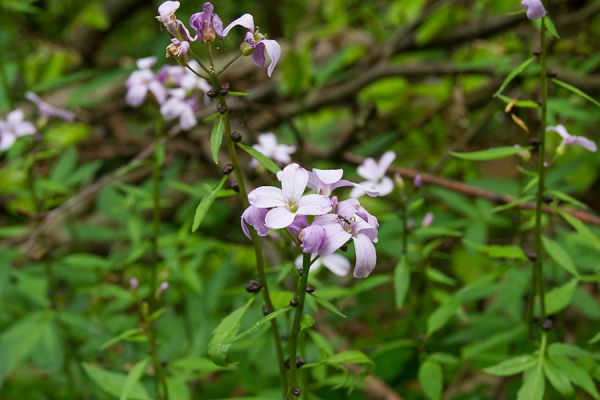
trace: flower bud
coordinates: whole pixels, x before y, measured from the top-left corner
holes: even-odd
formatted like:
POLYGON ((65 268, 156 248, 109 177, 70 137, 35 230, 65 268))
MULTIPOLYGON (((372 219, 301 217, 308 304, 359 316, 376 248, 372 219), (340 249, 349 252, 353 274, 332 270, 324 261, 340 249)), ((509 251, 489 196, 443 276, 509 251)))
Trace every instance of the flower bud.
POLYGON ((405 184, 403 179, 397 172, 394 176, 394 182, 397 188, 401 190, 400 191, 404 190, 405 186, 405 184))
POLYGON ((139 286, 139 282, 137 278, 136 277, 132 277, 129 281, 130 288, 133 290, 137 290, 138 286, 139 286))
POLYGON ((262 286, 261 283, 256 280, 252 279, 254 280, 250 280, 245 286, 245 290, 250 293, 256 293, 261 290, 262 286))
POLYGON ((231 134, 231 138, 234 143, 238 143, 241 142, 242 136, 239 132, 235 131, 232 133, 231 134))
POLYGON ((226 175, 227 175, 231 174, 234 170, 234 166, 233 165, 228 163, 222 167, 221 172, 226 175))
POLYGON ((418 174, 414 177, 413 184, 416 189, 417 187, 417 189, 422 187, 423 186, 423 182, 422 178, 420 174, 418 174))

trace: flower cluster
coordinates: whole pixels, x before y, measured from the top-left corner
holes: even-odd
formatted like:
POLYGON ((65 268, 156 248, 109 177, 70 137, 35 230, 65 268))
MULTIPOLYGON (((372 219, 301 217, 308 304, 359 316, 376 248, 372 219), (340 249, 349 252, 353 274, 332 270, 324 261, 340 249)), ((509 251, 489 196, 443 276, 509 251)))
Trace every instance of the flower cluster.
MULTIPOLYGON (((291 161, 291 155, 296 151, 296 147, 279 143, 275 134, 271 132, 263 133, 258 136, 258 143, 252 146, 257 150, 267 157, 275 161, 281 165, 289 164, 291 161)), ((256 167, 260 164, 254 158, 251 162, 252 167, 256 167)))
POLYGON ((360 186, 354 187, 351 193, 351 197, 358 198, 369 192, 364 189, 367 188, 377 192, 378 196, 385 196, 389 194, 393 191, 394 187, 393 181, 388 177, 386 175, 387 170, 395 159, 397 155, 392 151, 386 151, 378 162, 372 158, 368 158, 358 167, 357 171, 360 176, 366 180, 360 183, 360 186))
POLYGON ((343 170, 323 170, 315 169, 310 172, 296 164, 290 164, 276 175, 282 187, 265 186, 259 187, 248 194, 249 206, 242 215, 241 222, 244 233, 250 238, 250 233, 248 225, 252 225, 259 235, 266 236, 270 229, 286 229, 296 238, 302 252, 317 256, 337 274, 345 274, 349 269, 347 264, 340 261, 339 257, 330 257, 337 251, 353 241, 355 249, 356 261, 353 275, 357 278, 367 277, 373 270, 376 264, 376 252, 373 243, 377 242, 379 225, 377 219, 365 210, 357 199, 339 200, 337 196, 332 196, 332 191, 340 187, 357 185, 342 178, 343 170), (305 194, 307 187, 313 189, 315 193, 305 194))
POLYGON ((214 6, 209 1, 203 4, 202 11, 194 14, 190 17, 189 24, 196 33, 193 37, 183 22, 177 19, 175 13, 181 5, 178 1, 166 1, 159 6, 157 18, 163 25, 172 37, 171 42, 166 49, 167 57, 172 56, 182 63, 187 65, 190 42, 197 42, 210 43, 217 39, 224 39, 233 27, 242 26, 248 30, 240 47, 242 55, 247 56, 251 55, 255 64, 261 68, 266 67, 267 55, 271 62, 266 70, 270 78, 281 55, 281 46, 274 40, 269 40, 255 27, 252 15, 244 14, 224 28, 220 17, 214 13, 214 6))
MULTIPOLYGON (((207 82, 183 66, 176 66, 168 65, 162 66, 155 74, 152 69, 156 61, 155 56, 137 60, 137 70, 130 75, 126 82, 127 89, 126 98, 127 103, 135 108, 141 106, 150 94, 160 106, 160 111, 165 120, 177 120, 182 130, 189 130, 198 124, 195 114, 201 104, 207 100, 205 95, 211 88, 207 82)), ((194 60, 189 62, 192 67, 197 67, 194 60)))

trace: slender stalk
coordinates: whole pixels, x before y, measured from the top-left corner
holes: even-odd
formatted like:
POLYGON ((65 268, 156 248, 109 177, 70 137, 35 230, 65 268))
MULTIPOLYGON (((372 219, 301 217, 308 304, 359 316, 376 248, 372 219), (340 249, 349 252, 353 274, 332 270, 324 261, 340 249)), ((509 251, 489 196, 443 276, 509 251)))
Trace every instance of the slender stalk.
MULTIPOLYGON (((234 173, 239 189, 238 195, 245 209, 249 206, 244 173, 236 153, 235 144, 231 137, 231 126, 225 96, 219 94, 218 99, 219 105, 224 111, 223 118, 224 136, 228 153, 232 164, 234 167, 234 173)), ((257 267, 258 277, 262 287, 262 291, 264 306, 264 310, 266 314, 273 312, 274 308, 271 298, 265 271, 265 261, 259 236, 253 229, 250 229, 257 267)), ((284 395, 287 387, 287 375, 285 370, 283 349, 279 332, 279 328, 275 319, 270 321, 277 358, 277 363, 282 384, 282 388, 284 395)), ((217 76, 214 71, 212 56, 212 47, 209 45, 210 62, 212 71, 210 74, 210 82, 217 93, 219 93, 221 88, 221 84, 217 76)))
POLYGON ((407 204, 409 199, 406 199, 404 195, 402 195, 400 215, 402 223, 403 232, 402 243, 402 255, 406 260, 408 253, 408 238, 409 234, 408 229, 408 208, 407 204))
POLYGON ((158 117, 154 139, 154 153, 152 174, 153 196, 152 231, 151 249, 152 255, 152 262, 150 286, 151 304, 155 306, 155 300, 158 284, 159 250, 158 240, 159 242, 160 214, 160 190, 161 168, 160 150, 162 137, 162 119, 158 117))
MULTIPOLYGON (((545 18, 541 18, 540 43, 540 49, 541 53, 540 57, 541 99, 541 110, 539 138, 538 163, 538 184, 536 197, 535 226, 534 234, 535 238, 535 249, 537 256, 534 262, 534 267, 532 273, 532 288, 537 284, 537 293, 539 297, 541 320, 545 319, 546 314, 544 296, 543 252, 542 237, 542 227, 543 199, 545 187, 545 144, 547 112, 548 87, 547 66, 547 59, 545 18)), ((535 299, 535 291, 532 291, 532 299, 535 299)), ((533 319, 533 312, 531 314, 533 319)))
POLYGON ((300 328, 305 300, 309 271, 311 263, 310 254, 303 254, 303 266, 300 272, 300 280, 297 289, 297 294, 296 296, 298 303, 296 307, 290 336, 290 361, 289 384, 288 393, 292 393, 293 390, 298 387, 297 370, 296 364, 297 358, 297 353, 298 337, 300 332, 300 328))
POLYGON ((149 343, 149 354, 152 360, 155 373, 155 386, 158 400, 169 400, 168 388, 164 371, 158 356, 158 348, 152 322, 149 316, 149 308, 148 303, 144 302, 140 306, 140 312, 144 325, 145 332, 149 343), (161 389, 163 394, 161 397, 161 389))
POLYGON ((240 53, 228 62, 217 72, 217 77, 236 61, 243 55, 240 53))

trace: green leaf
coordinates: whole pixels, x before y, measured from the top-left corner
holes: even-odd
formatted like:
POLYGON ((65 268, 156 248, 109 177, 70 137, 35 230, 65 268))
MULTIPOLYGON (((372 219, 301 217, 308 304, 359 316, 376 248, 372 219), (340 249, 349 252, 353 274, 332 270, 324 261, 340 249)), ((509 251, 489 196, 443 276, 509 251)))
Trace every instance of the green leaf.
POLYGON ((50 173, 50 179, 55 182, 63 183, 74 171, 76 167, 77 161, 77 152, 74 147, 71 147, 66 150, 62 156, 52 167, 50 173))
POLYGON ((472 359, 481 354, 485 354, 490 350, 511 343, 513 343, 520 337, 524 338, 526 330, 524 326, 520 324, 518 324, 505 331, 502 331, 498 333, 494 333, 484 338, 480 341, 474 342, 467 345, 462 348, 462 357, 465 359, 472 359))
POLYGON ((125 380, 119 399, 122 400, 127 400, 131 392, 136 384, 138 384, 140 379, 143 375, 151 358, 147 357, 141 361, 136 364, 130 371, 125 380))
POLYGON ((567 213, 563 211, 559 210, 559 213, 563 219, 565 219, 588 243, 592 245, 598 250, 600 250, 600 239, 582 222, 578 219, 567 213))
POLYGON ((553 289, 545 294, 544 298, 545 302, 546 313, 549 315, 555 314, 560 311, 566 307, 570 304, 573 293, 578 283, 578 279, 574 278, 567 283, 559 287, 553 289))
POLYGON ((503 82, 499 89, 495 92, 494 97, 496 97, 500 95, 512 80, 522 73, 535 61, 535 57, 531 57, 523 62, 510 72, 503 82))
POLYGON ((305 314, 300 324, 300 331, 303 331, 313 326, 315 323, 316 322, 314 318, 309 314, 305 314))
POLYGON ((577 277, 580 276, 575 266, 569 256, 559 244, 555 241, 544 236, 542 238, 544 248, 551 258, 563 268, 570 273, 577 277))
POLYGON ((223 176, 221 179, 210 192, 203 197, 197 207, 195 212, 194 219, 192 227, 192 232, 194 232, 198 229, 214 201, 217 197, 218 193, 223 186, 228 176, 223 176))
POLYGON ((394 271, 394 280, 395 300, 396 306, 399 310, 403 307, 404 303, 410 284, 410 268, 406 260, 406 257, 403 257, 397 265, 394 271))
POLYGON ((251 297, 243 306, 237 309, 221 320, 218 326, 214 329, 213 334, 208 346, 208 352, 211 359, 218 365, 224 365, 226 356, 231 344, 231 339, 235 337, 239 331, 241 324, 241 320, 255 298, 251 297))
POLYGON ((543 397, 545 389, 545 383, 542 364, 538 363, 537 365, 524 372, 523 383, 517 395, 517 400, 543 400, 543 397))
POLYGON ((449 152, 453 157, 465 160, 476 161, 483 161, 492 160, 509 157, 520 153, 527 148, 519 147, 508 146, 506 147, 500 147, 483 150, 479 151, 471 152, 449 152))
POLYGON ((217 121, 213 126, 211 133, 210 142, 210 147, 213 160, 218 165, 218 156, 219 152, 222 142, 224 128, 223 125, 223 117, 224 116, 220 115, 217 121))
POLYGON ((276 310, 267 315, 263 317, 248 329, 237 335, 225 343, 229 344, 242 339, 256 332, 268 322, 289 311, 292 308, 288 306, 288 307, 276 310))
POLYGON ((501 362, 493 366, 485 368, 483 371, 488 374, 496 376, 508 376, 516 374, 524 371, 534 366, 539 360, 538 358, 530 355, 521 355, 501 362))
POLYGON ((463 239, 464 244, 469 247, 479 252, 483 253, 492 258, 504 258, 522 260, 527 260, 527 258, 523 251, 520 247, 512 245, 486 245, 480 244, 467 240, 468 239, 463 239))
MULTIPOLYGON (((121 396, 122 389, 125 385, 127 378, 124 374, 109 371, 83 362, 83 368, 89 378, 108 394, 117 397, 121 396)), ((145 387, 141 383, 137 382, 131 388, 129 392, 128 399, 135 400, 152 400, 145 387)))
POLYGON ((598 332, 595 336, 588 341, 589 344, 594 344, 600 341, 600 332, 598 332))
POLYGON ((347 316, 343 313, 334 305, 330 302, 318 296, 313 293, 310 293, 310 295, 318 304, 337 315, 343 318, 347 318, 347 316))
POLYGON ((132 328, 134 329, 129 329, 103 343, 99 350, 102 351, 108 348, 121 341, 131 337, 136 336, 142 333, 142 330, 139 328, 132 328))
POLYGON ((500 94, 495 94, 495 96, 507 104, 512 103, 513 103, 515 107, 524 108, 539 108, 539 104, 534 101, 530 100, 523 100, 513 99, 507 96, 500 94))
POLYGON ((592 103, 598 107, 600 107, 600 102, 596 100, 586 93, 584 92, 580 89, 574 86, 562 81, 555 78, 553 78, 552 81, 553 82, 559 86, 575 94, 592 103))
POLYGON ((545 359, 543 362, 543 367, 545 375, 548 380, 553 387, 560 393, 564 396, 570 397, 574 393, 574 389, 567 375, 550 359, 545 359))
POLYGON ((429 336, 436 332, 444 326, 458 310, 459 306, 459 298, 454 297, 449 300, 441 305, 431 314, 427 320, 427 331, 426 335, 429 336))
POLYGON ((2 333, 0 337, 0 388, 10 372, 29 357, 39 343, 50 322, 49 313, 35 312, 15 323, 2 333))
POLYGON ((443 374, 441 366, 436 362, 430 358, 428 358, 419 366, 418 377, 419 383, 427 399, 432 400, 440 400, 442 395, 443 385, 443 374))
POLYGON ((218 371, 222 371, 231 370, 235 368, 235 364, 227 366, 220 366, 216 364, 208 358, 202 357, 187 357, 175 361, 169 364, 170 368, 177 369, 175 370, 193 371, 199 373, 203 375, 213 373, 218 371))
POLYGON ((425 275, 432 281, 438 283, 450 286, 454 286, 457 282, 452 278, 446 275, 440 271, 432 267, 427 267, 425 271, 425 275))
POLYGON ((367 356, 363 352, 355 350, 348 350, 330 356, 322 359, 315 363, 307 364, 304 367, 308 368, 324 364, 332 365, 355 364, 366 364, 374 366, 373 361, 367 356))
POLYGON ((550 354, 550 358, 554 363, 569 379, 572 383, 582 388, 595 399, 599 400, 600 396, 597 391, 593 381, 589 373, 583 368, 566 357, 550 354))
POLYGON ((554 38, 559 39, 560 37, 556 28, 553 22, 550 17, 546 16, 547 17, 544 17, 545 26, 547 30, 554 38))
POLYGON ((274 174, 276 174, 281 170, 276 163, 259 151, 251 147, 241 143, 237 143, 236 146, 248 153, 252 157, 258 161, 261 165, 274 174))

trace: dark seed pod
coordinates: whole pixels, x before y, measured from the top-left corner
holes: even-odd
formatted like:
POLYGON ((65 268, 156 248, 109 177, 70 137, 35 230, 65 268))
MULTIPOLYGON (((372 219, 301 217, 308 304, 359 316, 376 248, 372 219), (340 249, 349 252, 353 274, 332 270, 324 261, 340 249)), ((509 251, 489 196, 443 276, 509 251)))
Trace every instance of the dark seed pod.
POLYGON ((552 70, 548 71, 547 72, 547 77, 552 78, 558 77, 556 76, 558 75, 556 71, 552 70))
POLYGON ((297 387, 294 387, 292 390, 292 394, 297 397, 299 397, 301 394, 301 389, 297 387))
POLYGON ((537 57, 541 55, 541 51, 539 50, 534 50, 532 53, 533 55, 537 57))
POLYGON ((270 314, 269 308, 265 305, 264 307, 263 305, 262 312, 263 310, 263 315, 265 316, 269 314, 270 314))
POLYGON ((221 88, 218 93, 221 96, 227 96, 229 92, 230 88, 230 86, 228 83, 224 83, 221 87, 221 88))
POLYGON ((294 307, 298 306, 298 299, 295 297, 291 299, 289 305, 290 303, 290 306, 294 307))
POLYGON ((313 293, 315 291, 315 287, 311 286, 307 286, 306 288, 306 292, 309 293, 313 293))
POLYGON ((233 142, 237 143, 241 141, 242 137, 242 136, 239 132, 235 131, 231 134, 231 138, 233 142))
POLYGON ((259 281, 255 280, 251 280, 245 284, 245 290, 250 293, 256 293, 260 291, 262 287, 261 283, 259 281))
POLYGON ((234 166, 233 165, 228 163, 222 167, 221 172, 226 175, 227 175, 231 174, 234 170, 234 166))
POLYGON ((533 150, 537 150, 539 148, 540 144, 541 143, 539 138, 535 137, 537 138, 532 138, 529 142, 529 143, 533 148, 533 150))
POLYGON ((206 94, 209 98, 215 98, 217 97, 217 93, 214 89, 210 89, 206 94))

